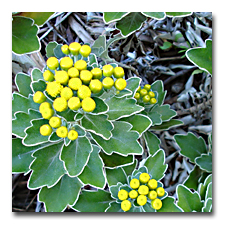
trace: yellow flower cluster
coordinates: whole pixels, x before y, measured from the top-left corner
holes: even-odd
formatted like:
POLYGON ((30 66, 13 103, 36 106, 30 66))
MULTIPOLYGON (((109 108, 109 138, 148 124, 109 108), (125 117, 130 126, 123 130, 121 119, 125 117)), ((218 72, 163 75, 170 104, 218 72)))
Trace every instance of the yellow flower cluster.
POLYGON ((158 183, 155 179, 151 179, 149 174, 147 173, 141 173, 138 180, 135 178, 130 181, 130 187, 132 190, 128 192, 127 190, 121 189, 118 193, 118 198, 122 201, 121 204, 121 209, 124 211, 129 211, 132 205, 131 200, 131 199, 135 199, 137 203, 139 206, 143 206, 147 203, 148 199, 151 200, 151 204, 154 209, 159 210, 162 206, 162 201, 158 198, 156 197, 162 197, 165 195, 165 191, 163 187, 158 187, 158 183))
POLYGON ((137 100, 142 99, 144 103, 148 103, 153 104, 157 103, 157 101, 155 97, 155 93, 152 91, 151 90, 151 85, 147 84, 146 83, 142 89, 140 85, 136 92, 134 96, 137 100))
MULTIPOLYGON (((124 90, 127 84, 124 78, 124 71, 122 67, 113 68, 113 65, 104 65, 102 69, 98 68, 89 69, 86 61, 82 59, 78 60, 76 59, 79 54, 83 57, 88 57, 91 52, 91 48, 87 45, 81 45, 76 42, 72 42, 69 46, 64 44, 61 48, 62 52, 67 55, 59 60, 55 57, 49 57, 46 63, 48 68, 43 72, 43 77, 46 82, 46 91, 54 100, 52 105, 46 101, 46 97, 42 92, 38 91, 34 94, 33 99, 35 103, 41 104, 39 110, 44 118, 50 120, 56 112, 62 112, 68 109, 78 111, 76 110, 82 109, 86 112, 92 112, 96 108, 96 104, 94 100, 90 95, 98 93, 103 89, 110 89, 114 86, 119 91, 124 90)), ((40 132, 42 135, 47 136, 51 134, 53 128, 57 128, 56 134, 60 137, 64 138, 67 137, 73 140, 77 135, 73 130, 68 132, 66 127, 54 127, 50 125, 41 127, 40 132)))

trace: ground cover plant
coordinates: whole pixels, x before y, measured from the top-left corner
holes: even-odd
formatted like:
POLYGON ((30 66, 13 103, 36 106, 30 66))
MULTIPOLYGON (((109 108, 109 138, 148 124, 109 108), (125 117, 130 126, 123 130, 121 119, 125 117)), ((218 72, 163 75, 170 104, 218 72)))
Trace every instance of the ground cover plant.
MULTIPOLYGON (((21 180, 26 179, 27 188, 34 194, 31 200, 20 209, 15 205, 13 211, 28 211, 34 204, 35 211, 58 212, 68 211, 75 212, 212 212, 212 143, 211 120, 212 39, 210 31, 210 13, 172 13, 167 12, 151 13, 120 13, 89 13, 85 14, 73 13, 50 13, 41 16, 44 35, 35 36, 37 40, 44 43, 43 52, 21 55, 15 53, 28 53, 14 50, 14 90, 12 96, 12 150, 13 196, 14 206, 18 201, 18 184, 21 180), (53 21, 61 27, 61 31, 54 28, 55 38, 46 37, 53 21), (93 24, 92 36, 80 25, 88 27, 84 22, 93 24), (155 47, 144 45, 148 36, 155 47), (179 56, 159 56, 171 52, 179 56), (178 77, 182 77, 182 84, 176 83, 178 77), (76 38, 72 37, 71 28, 76 34, 76 38), (67 34, 68 40, 63 35, 63 31, 67 34), (95 28, 100 28, 100 35, 95 28), (201 81, 195 82, 196 77, 201 81), (190 26, 195 26, 195 30, 190 26)), ((24 15, 15 13, 12 20, 24 19, 24 15)), ((37 22, 39 14, 35 18, 37 22)))

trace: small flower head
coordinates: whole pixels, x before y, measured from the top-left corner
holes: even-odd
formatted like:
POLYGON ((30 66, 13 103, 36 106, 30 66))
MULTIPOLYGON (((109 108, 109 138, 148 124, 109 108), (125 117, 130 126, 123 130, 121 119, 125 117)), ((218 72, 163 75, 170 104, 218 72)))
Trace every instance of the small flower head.
POLYGON ((104 65, 102 69, 103 69, 103 74, 105 77, 109 77, 113 75, 113 73, 114 69, 112 65, 108 64, 109 65, 104 65))
POLYGON ((136 92, 134 96, 135 99, 139 100, 141 96, 140 97, 140 93, 136 92))
POLYGON ((61 59, 60 63, 60 67, 65 70, 67 71, 67 70, 73 66, 73 60, 69 57, 65 57, 61 59))
POLYGON ((69 46, 69 51, 74 55, 78 55, 79 53, 79 49, 80 51, 81 45, 77 42, 72 42, 69 46))
POLYGON ((165 191, 163 187, 158 187, 156 190, 158 196, 160 197, 164 196, 165 192, 165 191))
POLYGON ((102 82, 97 79, 94 79, 90 81, 89 87, 93 94, 94 93, 99 93, 102 89, 103 87, 102 82))
POLYGON ((140 92, 141 97, 142 97, 148 94, 148 91, 145 89, 141 89, 140 92))
POLYGON ((75 62, 74 67, 78 69, 79 71, 84 70, 86 70, 87 66, 87 65, 86 61, 82 60, 79 60, 75 62))
POLYGON ((148 182, 148 187, 151 189, 156 189, 158 185, 157 181, 154 179, 150 179, 148 182))
POLYGON ((69 99, 68 103, 68 107, 72 110, 78 110, 81 106, 80 98, 76 97, 73 97, 69 99))
POLYGON ((141 173, 139 177, 140 182, 145 184, 146 183, 149 181, 150 177, 151 176, 147 173, 141 173))
POLYGON ((114 80, 110 77, 105 77, 102 81, 103 87, 106 89, 111 89, 112 88, 114 84, 114 80))
POLYGON ((35 103, 39 103, 39 104, 43 103, 46 99, 46 97, 42 92, 38 91, 34 94, 33 99, 33 100, 35 103))
POLYGON ((46 63, 49 69, 54 70, 58 68, 59 64, 58 59, 55 57, 52 57, 48 58, 48 59, 46 63))
POLYGON ((116 89, 120 91, 125 89, 127 84, 126 80, 122 78, 120 78, 115 81, 115 85, 116 89))
POLYGON ((162 201, 159 199, 157 198, 151 201, 151 203, 152 207, 157 210, 161 209, 162 205, 162 201))
POLYGON ((149 199, 153 200, 157 198, 157 192, 153 190, 149 192, 148 197, 149 199))
POLYGON ((144 90, 145 88, 148 92, 151 88, 151 85, 147 84, 145 84, 144 86, 144 90))
POLYGON ((151 98, 150 101, 151 105, 152 104, 158 103, 157 102, 156 98, 151 98))
POLYGON ((118 192, 118 198, 122 201, 127 199, 128 197, 128 192, 126 190, 122 189, 118 192))
POLYGON ((135 178, 131 180, 130 183, 130 187, 133 189, 137 189, 140 185, 140 181, 137 179, 135 178))
POLYGON ((93 76, 91 72, 87 70, 84 70, 80 71, 80 79, 84 82, 82 83, 88 84, 91 80, 93 76))
POLYGON ((61 48, 62 52, 67 55, 70 53, 69 48, 70 47, 66 44, 64 44, 61 48))
POLYGON ((82 82, 80 78, 76 77, 77 78, 71 78, 68 83, 68 86, 73 90, 77 90, 82 86, 82 82))
POLYGON ((56 133, 58 137, 62 138, 66 138, 68 134, 68 131, 66 127, 64 126, 60 126, 62 127, 57 128, 56 133))
POLYGON ((138 193, 141 195, 146 195, 149 193, 149 189, 148 186, 144 185, 141 185, 138 189, 138 193))
POLYGON ((59 97, 55 99, 53 103, 53 106, 56 111, 61 112, 66 110, 67 108, 67 102, 65 98, 59 97))
POLYGON ((156 97, 155 96, 155 93, 151 91, 149 91, 148 95, 152 98, 156 97))
POLYGON ((91 52, 91 50, 90 46, 86 45, 82 45, 79 51, 80 54, 84 57, 88 57, 91 52))
POLYGON ((68 73, 69 77, 73 78, 78 77, 79 77, 79 70, 76 68, 74 67, 70 67, 72 68, 68 69, 68 73))
POLYGON ((115 67, 114 70, 113 74, 115 78, 119 79, 117 78, 123 78, 124 76, 124 69, 121 67, 115 67))
POLYGON ((55 81, 47 83, 46 92, 47 90, 47 92, 50 96, 55 97, 59 94, 60 94, 61 91, 63 87, 61 84, 55 81))
POLYGON ((51 104, 48 102, 44 102, 40 104, 42 105, 39 106, 39 109, 40 113, 41 113, 48 108, 51 108, 51 104))
POLYGON ((77 94, 80 99, 84 99, 88 97, 91 97, 91 92, 90 88, 84 85, 83 85, 81 86, 80 86, 77 92, 77 94))
POLYGON ((91 72, 93 75, 93 79, 99 79, 99 81, 102 77, 102 70, 101 69, 96 67, 97 68, 92 69, 91 72))
POLYGON ((88 97, 86 97, 86 98, 82 100, 81 105, 82 105, 82 109, 86 112, 90 112, 94 111, 95 107, 96 109, 96 104, 94 100, 92 98, 88 97))
POLYGON ((73 91, 68 87, 64 87, 61 91, 60 96, 66 99, 67 100, 69 100, 73 95, 73 91))
POLYGON ((55 117, 51 117, 49 121, 50 126, 54 128, 57 128, 61 126, 61 119, 59 117, 53 116, 55 117))
POLYGON ((40 129, 40 134, 43 136, 49 136, 52 132, 52 128, 47 124, 45 124, 41 126, 40 129))
POLYGON ((145 95, 144 97, 143 95, 143 102, 147 103, 148 102, 150 101, 150 96, 149 95, 145 95))
POLYGON ((78 137, 78 132, 74 130, 70 130, 68 133, 68 139, 72 140, 72 141, 77 139, 78 137))
POLYGON ((59 83, 64 84, 62 85, 66 85, 69 79, 69 76, 67 72, 63 70, 59 70, 61 71, 55 71, 55 80, 59 83))
POLYGON ((130 201, 129 200, 126 200, 122 201, 121 205, 121 209, 126 212, 127 211, 129 211, 132 205, 130 201))
POLYGON ((41 113, 43 118, 46 119, 50 119, 54 114, 54 110, 51 108, 47 108, 41 111, 43 112, 41 113))
POLYGON ((43 76, 44 80, 50 82, 54 80, 54 74, 49 70, 45 70, 43 74, 43 76))
POLYGON ((137 201, 138 205, 142 206, 146 204, 147 202, 147 197, 144 195, 140 195, 137 197, 137 201))
POLYGON ((131 190, 129 193, 129 197, 132 199, 136 199, 138 196, 138 192, 135 190, 131 190))

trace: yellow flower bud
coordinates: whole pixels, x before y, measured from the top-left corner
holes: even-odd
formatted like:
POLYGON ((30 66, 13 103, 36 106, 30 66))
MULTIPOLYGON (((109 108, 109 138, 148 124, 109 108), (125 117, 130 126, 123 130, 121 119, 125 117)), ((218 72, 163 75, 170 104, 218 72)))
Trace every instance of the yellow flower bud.
POLYGON ((73 66, 73 60, 69 57, 63 57, 60 62, 60 64, 61 68, 67 71, 67 70, 73 66))
POLYGON ((68 103, 68 107, 72 110, 78 110, 81 106, 80 98, 76 97, 73 97, 69 99, 68 103))
POLYGON ((45 70, 43 74, 43 76, 44 80, 50 82, 54 80, 54 75, 51 71, 47 70, 45 70))
POLYGON ((79 60, 75 62, 74 67, 78 69, 79 71, 84 70, 86 70, 87 66, 87 65, 86 61, 82 60, 79 60))
POLYGON ((113 74, 115 78, 119 79, 117 78, 123 78, 124 74, 124 69, 121 67, 115 67, 114 70, 113 74))
POLYGON ((152 207, 157 210, 159 210, 162 206, 162 201, 159 199, 157 198, 151 201, 151 203, 152 207))
POLYGON ((64 85, 66 85, 69 79, 68 73, 66 71, 60 70, 62 71, 55 71, 55 80, 60 83, 64 85))
POLYGON ((154 179, 150 179, 148 182, 148 187, 151 189, 156 189, 158 185, 157 181, 154 179))
POLYGON ((147 202, 147 197, 144 195, 139 195, 137 198, 137 203, 141 206, 145 205, 147 202))
POLYGON ((137 179, 135 178, 131 180, 130 183, 130 187, 134 189, 137 189, 140 185, 140 181, 137 179))
POLYGON ((62 127, 57 128, 56 133, 58 137, 62 138, 66 138, 68 134, 68 131, 66 127, 64 126, 60 126, 62 127))
POLYGON ((145 184, 146 183, 149 181, 150 177, 151 176, 147 173, 144 173, 140 174, 139 178, 140 182, 145 184))
POLYGON ((43 136, 49 136, 52 132, 52 128, 47 124, 45 124, 41 126, 40 129, 40 134, 43 136))
POLYGON ((131 207, 132 206, 130 201, 129 200, 126 200, 122 201, 121 205, 121 209, 124 211, 129 211, 131 207))
POLYGON ((91 52, 91 50, 90 46, 86 45, 82 45, 79 51, 80 54, 84 57, 88 57, 91 52))
POLYGON ((138 193, 141 195, 146 195, 149 193, 149 189, 148 186, 144 185, 141 185, 138 189, 138 193))
POLYGON ((125 79, 121 78, 120 78, 115 81, 115 85, 116 89, 120 91, 125 89, 127 84, 125 79))
POLYGON ((93 79, 99 79, 99 81, 102 77, 102 70, 101 69, 96 67, 97 68, 92 69, 91 72, 93 75, 93 79))
POLYGON ((33 100, 35 103, 39 103, 39 104, 44 102, 46 99, 46 97, 42 92, 38 91, 34 94, 33 99, 33 100))
POLYGON ((90 88, 84 85, 83 85, 81 86, 80 86, 77 92, 77 96, 81 99, 84 99, 88 97, 91 97, 91 92, 90 88))
POLYGON ((156 190, 158 196, 160 197, 164 196, 165 192, 165 191, 163 187, 158 187, 156 190))
POLYGON ((78 42, 74 42, 70 44, 69 47, 69 51, 74 55, 78 55, 79 53, 79 49, 80 51, 81 46, 78 42))
POLYGON ((78 132, 74 130, 70 130, 68 133, 68 139, 72 140, 72 141, 77 139, 78 137, 78 132))
POLYGON ((59 64, 58 59, 55 57, 52 57, 48 58, 48 59, 46 63, 49 69, 54 70, 58 68, 59 64))
POLYGON ((91 98, 90 97, 86 97, 86 98, 82 100, 81 105, 82 105, 82 109, 86 112, 91 112, 96 108, 96 104, 95 101, 91 98))
POLYGON ((50 126, 54 128, 57 128, 61 126, 61 119, 58 117, 51 117, 49 121, 50 126))
POLYGON ((128 197, 128 192, 126 190, 122 189, 118 192, 118 198, 122 201, 127 199, 128 197))
POLYGON ((61 112, 66 110, 67 108, 67 102, 65 98, 59 97, 55 99, 53 103, 53 106, 56 111, 61 112))
POLYGON ((60 96, 66 99, 67 100, 69 100, 73 95, 73 91, 68 87, 64 87, 61 91, 60 96))

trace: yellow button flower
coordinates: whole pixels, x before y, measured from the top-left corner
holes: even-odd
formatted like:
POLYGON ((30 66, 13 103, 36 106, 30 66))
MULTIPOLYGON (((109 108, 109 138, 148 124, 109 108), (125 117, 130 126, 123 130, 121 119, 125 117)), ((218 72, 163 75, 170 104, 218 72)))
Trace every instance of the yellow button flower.
POLYGON ((150 96, 149 95, 145 95, 144 97, 143 95, 143 102, 147 103, 148 102, 150 101, 150 96))
POLYGON ((45 70, 43 74, 43 76, 44 80, 50 82, 54 80, 54 74, 49 70, 45 70))
POLYGON ((157 100, 155 98, 151 98, 150 101, 151 104, 153 104, 157 103, 157 100))
POLYGON ((121 205, 121 209, 124 211, 129 211, 131 207, 132 206, 130 201, 129 200, 126 200, 122 201, 121 205))
POLYGON ((60 126, 62 127, 57 128, 56 133, 58 137, 62 138, 66 138, 68 134, 68 131, 66 127, 64 126, 60 126))
POLYGON ((137 179, 135 178, 131 180, 130 183, 130 187, 134 189, 137 189, 140 185, 140 181, 137 179))
POLYGON ((91 98, 90 97, 86 97, 86 98, 82 100, 81 105, 82 105, 82 109, 86 112, 91 112, 96 108, 96 104, 95 101, 91 98))
POLYGON ((41 114, 46 108, 51 108, 51 104, 48 102, 44 102, 40 104, 42 105, 39 106, 39 110, 41 114))
POLYGON ((102 90, 103 86, 102 82, 97 79, 94 79, 90 81, 89 87, 93 94, 94 93, 98 93, 102 90))
POLYGON ((140 92, 141 97, 142 97, 148 94, 148 91, 145 89, 141 89, 140 92))
POLYGON ((66 44, 65 44, 61 47, 61 51, 65 54, 68 55, 70 53, 69 48, 70 47, 66 44))
POLYGON ((137 198, 138 194, 139 193, 135 190, 131 190, 129 193, 129 197, 133 199, 137 198))
POLYGON ((59 97, 55 99, 53 103, 53 106, 56 111, 61 112, 66 110, 67 108, 67 102, 65 98, 59 97))
POLYGON ((156 189, 158 185, 157 181, 154 179, 150 179, 148 182, 148 187, 151 189, 156 189))
POLYGON ((110 77, 107 77, 103 79, 102 82, 104 88, 107 89, 111 89, 112 88, 114 84, 114 80, 110 77))
POLYGON ((71 78, 68 83, 68 86, 73 90, 77 90, 82 86, 82 82, 80 78, 76 77, 77 78, 71 78))
POLYGON ((137 201, 138 205, 142 206, 146 204, 147 202, 147 197, 144 195, 140 195, 137 197, 137 201))
POLYGON ((73 97, 69 99, 68 103, 68 107, 72 110, 78 110, 81 106, 80 98, 76 97, 73 97))
POLYGON ((134 96, 134 98, 138 100, 139 98, 140 100, 141 95, 140 97, 140 93, 136 92, 134 96))
POLYGON ((144 86, 144 90, 145 88, 148 92, 151 88, 151 85, 147 84, 145 84, 144 86))
POLYGON ((75 62, 74 67, 78 69, 79 71, 84 70, 86 70, 87 66, 87 65, 86 61, 82 60, 79 60, 75 62))
POLYGON ((49 136, 52 132, 52 128, 47 124, 45 124, 41 126, 40 129, 40 134, 43 136, 49 136))
POLYGON ((124 74, 124 69, 121 67, 115 67, 114 70, 113 74, 115 78, 119 79, 117 78, 123 78, 124 74))
POLYGON ((93 79, 99 79, 99 81, 102 77, 102 70, 101 69, 96 67, 97 68, 92 69, 91 72, 93 75, 93 79))
POLYGON ((47 108, 41 111, 43 112, 41 113, 43 118, 46 119, 50 119, 54 114, 54 110, 50 108, 47 108))
POLYGON ((154 98, 155 97, 155 93, 151 91, 148 93, 151 98, 154 98))
POLYGON ((151 176, 147 173, 144 173, 140 174, 139 178, 140 182, 145 184, 146 183, 149 181, 150 177, 151 176))
POLYGON ((103 74, 105 77, 109 77, 113 75, 113 73, 114 69, 112 65, 108 64, 109 65, 104 65, 102 69, 103 70, 103 74))
POLYGON ((82 45, 79 51, 80 54, 84 57, 88 57, 91 52, 91 50, 90 46, 86 45, 82 45))
POLYGON ((61 126, 61 119, 59 117, 53 116, 55 117, 51 117, 49 121, 50 126, 54 128, 57 128, 61 126))
POLYGON ((79 88, 77 92, 77 96, 81 99, 84 99, 88 97, 91 97, 91 92, 90 88, 84 85, 83 85, 80 87, 79 88))
POLYGON ((48 58, 48 59, 46 63, 48 68, 52 70, 54 70, 58 68, 59 64, 58 59, 55 57, 52 57, 48 58))
POLYGON ((158 187, 156 190, 158 196, 160 197, 164 196, 165 192, 165 191, 163 187, 158 187))
POLYGON ((80 78, 83 82, 83 83, 87 84, 91 81, 92 77, 93 76, 91 72, 87 70, 83 70, 81 71, 80 72, 80 78))
POLYGON ((141 195, 146 195, 149 193, 149 189, 148 186, 144 185, 141 185, 138 189, 138 193, 141 195))
POLYGON ((70 130, 68 133, 68 139, 72 140, 72 141, 77 139, 78 137, 78 132, 74 130, 70 130))
POLYGON ((120 78, 115 81, 115 85, 116 89, 120 91, 125 89, 127 84, 125 79, 121 78, 120 78))
POLYGON ((66 71, 60 70, 62 71, 55 71, 55 80, 60 83, 64 85, 66 85, 69 79, 68 73, 66 71))
POLYGON ((80 51, 81 46, 78 42, 74 42, 70 44, 69 47, 69 51, 74 55, 78 55, 79 53, 79 49, 80 51))
POLYGON ((157 198, 157 192, 153 190, 149 192, 148 197, 149 199, 153 200, 157 198))
POLYGON ((69 77, 73 78, 78 77, 79 77, 79 70, 76 68, 74 67, 70 67, 72 68, 68 69, 68 73, 69 77))
POLYGON ((128 192, 126 190, 122 189, 118 192, 118 198, 122 201, 127 199, 128 197, 128 192))
POLYGON ((55 97, 59 94, 60 94, 61 91, 63 87, 61 84, 55 81, 51 82, 48 82, 46 88, 47 93, 51 96, 54 97, 55 97))
POLYGON ((61 91, 60 96, 66 99, 67 100, 69 100, 73 95, 73 91, 68 87, 64 87, 61 91))
POLYGON ((159 199, 157 198, 151 201, 151 203, 152 207, 157 210, 161 209, 162 205, 162 201, 159 199))
POLYGON ((33 100, 35 103, 39 103, 39 104, 43 103, 46 99, 46 97, 42 92, 38 91, 34 94, 33 99, 33 100))
POLYGON ((73 66, 73 60, 69 57, 63 57, 60 62, 60 64, 61 68, 67 71, 67 70, 73 66))

